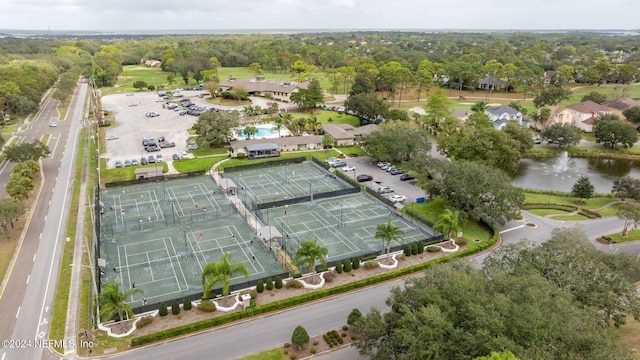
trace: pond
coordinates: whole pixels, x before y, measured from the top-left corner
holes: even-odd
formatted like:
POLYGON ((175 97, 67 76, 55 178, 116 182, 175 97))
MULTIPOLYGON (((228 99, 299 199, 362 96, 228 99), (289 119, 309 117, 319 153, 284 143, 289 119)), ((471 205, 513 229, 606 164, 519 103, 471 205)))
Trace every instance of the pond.
POLYGON ((512 178, 512 183, 518 187, 570 192, 573 186, 580 176, 588 176, 597 193, 610 193, 615 179, 625 176, 640 178, 640 162, 631 160, 584 158, 570 158, 564 151, 559 157, 540 159, 522 159, 519 164, 518 171, 512 178))

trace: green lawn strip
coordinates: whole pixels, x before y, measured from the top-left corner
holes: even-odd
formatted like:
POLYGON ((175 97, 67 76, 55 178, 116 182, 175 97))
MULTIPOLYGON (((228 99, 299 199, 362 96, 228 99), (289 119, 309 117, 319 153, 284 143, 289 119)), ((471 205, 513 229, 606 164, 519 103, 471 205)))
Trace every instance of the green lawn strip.
MULTIPOLYGON (((446 207, 445 200, 438 198, 431 201, 420 204, 413 203, 405 205, 406 208, 424 218, 425 219, 434 223, 439 215, 443 212, 446 207)), ((490 235, 482 226, 471 220, 467 220, 463 222, 462 227, 463 237, 468 239, 467 248, 473 248, 482 243, 485 243, 490 240, 490 235), (472 242, 475 239, 480 239, 481 243, 472 242)))
MULTIPOLYGON (((85 149, 84 144, 86 136, 85 130, 83 130, 79 142, 80 144, 76 161, 75 179, 72 194, 69 215, 65 234, 71 241, 64 241, 58 279, 58 283, 53 308, 49 339, 64 339, 66 322, 66 318, 71 278, 74 247, 76 232, 76 226, 78 215, 79 196, 82 176, 82 167, 85 149)), ((64 349, 60 347, 53 347, 56 352, 64 353, 64 349)))
POLYGON ((557 195, 542 193, 525 192, 525 203, 537 203, 560 204, 593 210, 601 207, 609 203, 617 201, 618 199, 607 194, 601 197, 594 197, 585 201, 585 204, 579 204, 577 203, 580 199, 574 197, 557 195))
MULTIPOLYGON (((135 169, 142 167, 148 167, 163 166, 163 173, 166 173, 168 170, 168 164, 164 163, 157 163, 138 166, 133 167, 113 168, 112 169, 101 170, 101 180, 105 183, 120 181, 133 180, 135 179, 135 169)), ((101 169, 104 169, 104 165, 106 165, 106 159, 101 159, 105 161, 101 169)))
POLYGON ((622 227, 619 232, 612 234, 607 235, 605 236, 609 237, 612 242, 616 243, 620 243, 632 241, 640 240, 640 229, 634 230, 629 230, 627 234, 627 237, 623 238, 621 235, 622 227))
MULTIPOLYGON (((315 117, 320 124, 348 124, 358 128, 359 125, 359 120, 357 117, 347 114, 339 112, 327 110, 321 110, 312 112, 315 117), (333 121, 329 121, 330 118, 333 121)), ((294 118, 304 117, 306 118, 313 116, 310 113, 295 112, 290 114, 292 114, 294 118)))
POLYGON ((366 155, 364 151, 360 148, 355 146, 345 146, 337 148, 349 157, 361 156, 365 156, 366 155))
POLYGON ((201 158, 189 159, 185 159, 178 161, 173 161, 173 167, 181 173, 193 172, 203 170, 208 171, 215 163, 228 157, 227 155, 222 155, 220 156, 214 156, 201 158))
MULTIPOLYGON (((278 159, 294 158, 306 156, 308 160, 313 156, 320 160, 324 160, 330 157, 338 157, 339 153, 335 150, 316 150, 314 151, 301 151, 283 152, 278 159)), ((226 167, 230 167, 257 163, 273 161, 275 159, 273 158, 258 159, 250 160, 245 158, 241 159, 233 158, 225 162, 220 165, 220 169, 224 169, 226 167)))
MULTIPOLYGON (((606 95, 610 96, 612 98, 617 98, 616 94, 620 88, 625 88, 623 89, 628 90, 628 94, 624 95, 632 98, 640 97, 640 87, 636 86, 622 86, 619 84, 603 84, 599 85, 591 85, 582 87, 572 90, 572 94, 569 99, 561 102, 558 106, 565 106, 576 103, 581 102, 582 98, 592 92, 597 92, 606 95)), ((579 84, 573 84, 569 88, 575 87, 579 84)))
POLYGON ((555 220, 566 221, 572 221, 589 220, 590 218, 586 216, 580 214, 576 214, 574 215, 566 215, 552 216, 551 218, 555 220))
POLYGON ((187 151, 192 153, 197 157, 211 156, 218 155, 227 155, 229 151, 225 148, 200 148, 198 149, 187 151))
POLYGON ((288 358, 284 353, 281 348, 277 348, 268 350, 258 353, 245 357, 238 359, 241 360, 287 360, 288 358))
POLYGON ((617 147, 611 148, 601 145, 596 146, 576 146, 568 149, 568 153, 570 157, 585 158, 594 158, 617 159, 639 160, 640 152, 640 146, 634 146, 630 148, 617 147))
POLYGON ((616 203, 603 209, 596 211, 604 217, 611 216, 617 216, 618 211, 621 204, 620 203, 616 203))
POLYGON ((543 208, 545 209, 539 208, 535 208, 537 209, 530 209, 526 211, 528 211, 535 215, 544 217, 545 216, 549 215, 560 214, 564 212, 570 212, 574 210, 563 210, 555 208, 543 208))

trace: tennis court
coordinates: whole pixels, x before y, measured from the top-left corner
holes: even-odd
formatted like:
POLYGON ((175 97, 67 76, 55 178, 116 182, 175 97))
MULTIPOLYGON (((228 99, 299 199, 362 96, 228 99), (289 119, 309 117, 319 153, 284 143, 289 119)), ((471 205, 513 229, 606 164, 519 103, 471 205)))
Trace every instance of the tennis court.
MULTIPOLYGON (((103 282, 118 281, 122 290, 127 290, 134 287, 142 289, 149 305, 172 300, 194 295, 202 292, 201 276, 202 270, 207 263, 219 261, 223 253, 231 253, 231 261, 244 264, 250 272, 249 278, 241 275, 231 279, 231 283, 241 283, 281 273, 280 265, 247 223, 235 210, 227 198, 216 189, 213 180, 209 176, 169 181, 104 190, 102 196, 106 211, 102 216, 104 224, 101 239, 101 256, 108 263, 101 274, 103 282)), ((142 305, 142 295, 138 294, 126 300, 135 307, 142 305)))
POLYGON ((239 196, 252 198, 257 204, 299 197, 322 192, 351 188, 349 184, 310 161, 299 163, 239 172, 234 172, 224 175, 232 180, 237 186, 239 196))
POLYGON ((318 244, 328 249, 328 261, 336 261, 358 256, 362 257, 377 253, 381 255, 386 249, 386 244, 380 239, 375 239, 376 225, 389 222, 400 228, 403 232, 398 241, 392 242, 391 247, 429 239, 437 235, 432 230, 396 215, 395 211, 372 199, 363 194, 359 193, 318 200, 283 207, 260 210, 258 215, 264 222, 277 228, 282 235, 282 245, 290 256, 294 257, 300 243, 316 236, 318 244))

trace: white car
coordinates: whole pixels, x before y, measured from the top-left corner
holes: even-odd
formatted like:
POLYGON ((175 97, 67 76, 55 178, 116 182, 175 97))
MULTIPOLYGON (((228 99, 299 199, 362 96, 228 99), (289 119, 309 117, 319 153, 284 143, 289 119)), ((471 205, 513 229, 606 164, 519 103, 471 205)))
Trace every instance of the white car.
POLYGON ((107 135, 105 139, 108 140, 114 140, 118 139, 118 136, 116 135, 109 135, 108 137, 107 135))
POLYGON ((353 166, 346 166, 341 169, 343 172, 354 171, 355 171, 355 167, 353 166))
POLYGON ((48 126, 51 127, 57 127, 57 123, 53 121, 51 121, 48 126))
POLYGON ((397 194, 395 194, 391 196, 390 195, 389 200, 390 200, 395 203, 396 202, 403 202, 406 200, 406 196, 397 194))
POLYGON ((164 162, 164 160, 162 154, 158 154, 156 157, 156 162, 161 163, 159 162, 164 162))
POLYGON ((377 192, 382 194, 383 193, 389 193, 394 192, 394 189, 389 186, 380 186, 379 188, 378 186, 377 192))

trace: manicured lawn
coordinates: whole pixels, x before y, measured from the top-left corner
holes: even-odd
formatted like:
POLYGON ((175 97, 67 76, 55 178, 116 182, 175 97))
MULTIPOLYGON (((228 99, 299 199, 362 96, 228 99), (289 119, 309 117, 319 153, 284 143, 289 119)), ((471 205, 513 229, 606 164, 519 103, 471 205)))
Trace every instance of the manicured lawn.
POLYGON ((178 161, 173 161, 173 165, 176 170, 182 173, 199 171, 203 170, 208 171, 214 164, 223 159, 227 158, 227 155, 221 155, 219 156, 214 156, 206 157, 191 159, 185 159, 178 161))
POLYGON ((586 201, 585 200, 585 204, 577 204, 578 198, 572 197, 568 197, 545 194, 529 193, 525 191, 525 202, 534 203, 546 203, 563 204, 575 206, 582 208, 593 210, 600 207, 612 202, 617 201, 616 197, 604 197, 592 198, 586 201))
MULTIPOLYGON (((533 214, 544 217, 545 216, 553 214, 559 214, 563 212, 563 210, 557 209, 529 209, 531 210, 526 210, 533 214)), ((568 210, 567 213, 569 212, 568 210)))
POLYGON ((230 167, 249 164, 265 162, 286 158, 306 157, 310 159, 312 155, 322 161, 330 157, 338 157, 339 153, 334 150, 318 150, 316 151, 312 151, 296 152, 298 151, 281 153, 281 156, 278 158, 271 158, 250 160, 245 158, 246 159, 240 159, 234 158, 221 164, 219 168, 223 169, 226 167, 230 167))
MULTIPOLYGON (((164 72, 159 68, 152 68, 139 65, 129 65, 123 67, 123 71, 117 82, 118 87, 103 87, 101 90, 103 95, 107 95, 116 93, 133 92, 139 91, 133 87, 133 83, 140 80, 156 87, 163 85, 168 88, 167 76, 171 73, 164 72)), ((173 88, 176 88, 184 86, 184 82, 174 83, 173 88)), ((177 76, 177 80, 181 80, 181 78, 177 76)))
MULTIPOLYGON (((619 90, 624 89, 628 90, 628 94, 624 95, 633 98, 640 97, 640 86, 634 85, 607 84, 605 85, 586 85, 578 89, 572 90, 573 93, 569 99, 564 101, 559 104, 561 106, 566 106, 571 104, 580 102, 582 98, 592 92, 596 92, 607 95, 608 97, 613 98, 618 97, 619 90)), ((571 87, 576 87, 583 86, 583 84, 572 84, 571 87)))
POLYGON ((364 156, 366 155, 362 149, 358 147, 354 146, 346 147, 338 147, 342 152, 348 156, 352 157, 353 156, 364 156))
MULTIPOLYGON (((101 170, 101 181, 104 183, 119 181, 131 180, 135 179, 135 169, 141 167, 146 167, 163 166, 163 173, 168 171, 168 167, 166 163, 156 163, 154 164, 149 164, 145 165, 119 168, 115 168, 111 169, 101 170)), ((104 169, 104 164, 101 165, 102 169, 104 169)))
POLYGON ((296 119, 301 117, 308 118, 312 116, 316 116, 316 118, 320 124, 325 124, 329 123, 336 124, 348 124, 354 127, 359 127, 359 121, 357 117, 343 113, 341 114, 335 111, 322 110, 318 110, 313 112, 312 114, 307 112, 295 112, 289 113, 296 119), (333 121, 329 121, 330 118, 333 121))
POLYGON ((619 233, 624 229, 620 228, 620 232, 619 232, 613 234, 605 235, 609 237, 610 237, 613 242, 616 243, 620 243, 624 242, 640 240, 640 229, 634 230, 629 230, 626 238, 623 238, 619 233))
MULTIPOLYGON (((439 215, 443 212, 446 207, 444 200, 440 198, 420 204, 413 203, 405 205, 406 208, 414 212, 427 220, 431 221, 433 223, 439 215)), ((467 247, 473 247, 475 243, 472 241, 475 239, 479 239, 482 241, 488 241, 491 237, 489 233, 479 225, 473 221, 467 220, 463 222, 462 227, 463 237, 468 240, 467 247)))
POLYGON ((589 220, 589 218, 585 216, 578 214, 574 214, 576 215, 564 215, 554 216, 551 218, 555 220, 566 221, 574 221, 589 220))
POLYGON ((288 358, 284 353, 281 348, 277 348, 268 350, 239 359, 241 360, 287 360, 288 358))

